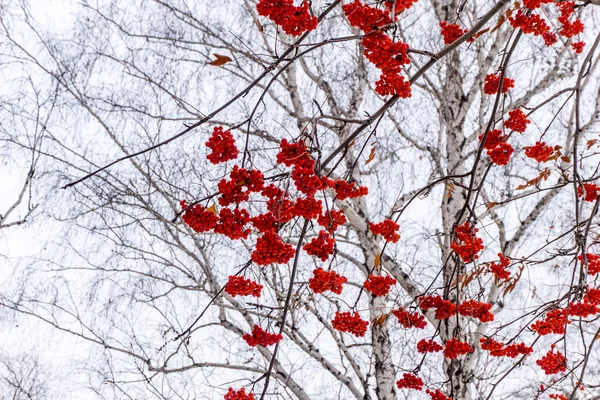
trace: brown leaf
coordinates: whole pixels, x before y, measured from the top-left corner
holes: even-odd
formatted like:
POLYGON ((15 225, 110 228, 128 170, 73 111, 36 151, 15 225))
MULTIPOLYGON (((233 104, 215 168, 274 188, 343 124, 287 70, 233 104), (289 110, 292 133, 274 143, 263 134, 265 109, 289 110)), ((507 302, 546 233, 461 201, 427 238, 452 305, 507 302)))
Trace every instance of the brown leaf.
POLYGON ((374 263, 374 267, 377 268, 378 268, 381 262, 381 254, 378 254, 375 258, 374 263))
POLYGON ((373 146, 371 149, 370 153, 366 161, 365 160, 365 165, 366 165, 373 161, 375 157, 376 151, 376 146, 373 146))
POLYGON ((215 214, 213 215, 217 215, 218 214, 216 206, 216 204, 212 204, 211 206, 206 209, 206 211, 215 214))
POLYGON ((474 40, 475 39, 489 31, 490 31, 490 28, 485 28, 487 29, 484 29, 480 31, 473 35, 474 40))
POLYGON ((592 140, 588 140, 587 143, 587 149, 589 150, 592 146, 598 142, 598 140, 594 139, 592 140))
POLYGON ((570 157, 566 156, 562 156, 561 159, 562 161, 566 163, 570 163, 571 161, 570 157))
POLYGON ((234 61, 229 57, 224 55, 220 55, 215 53, 214 55, 215 59, 209 63, 209 65, 214 66, 222 66, 229 62, 234 61))
POLYGON ((492 33, 499 29, 504 22, 506 21, 506 17, 503 15, 501 15, 496 25, 491 31, 490 33, 492 33))
POLYGON ((490 202, 486 204, 487 210, 489 210, 497 205, 497 203, 495 202, 490 202))

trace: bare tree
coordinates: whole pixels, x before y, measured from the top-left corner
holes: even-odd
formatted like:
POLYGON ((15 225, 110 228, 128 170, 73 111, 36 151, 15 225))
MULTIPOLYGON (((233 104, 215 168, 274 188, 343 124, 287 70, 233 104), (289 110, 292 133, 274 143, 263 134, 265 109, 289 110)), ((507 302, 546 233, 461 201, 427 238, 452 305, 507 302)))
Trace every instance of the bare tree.
MULTIPOLYGON (((508 22, 521 6, 509 1, 419 1, 380 30, 395 43, 408 43, 410 63, 405 66, 413 97, 381 97, 374 88, 378 70, 364 57, 366 33, 351 25, 340 1, 311 3, 310 11, 319 18, 318 29, 293 38, 257 12, 256 2, 240 1, 217 4, 154 0, 123 4, 119 2, 83 2, 71 34, 54 38, 35 22, 27 5, 9 3, 2 13, 3 53, 37 79, 35 87, 53 97, 56 110, 43 125, 44 146, 28 145, 43 155, 47 187, 66 186, 44 210, 64 228, 27 271, 28 284, 1 299, 3 305, 69 334, 98 353, 89 364, 90 390, 99 398, 222 398, 229 387, 245 387, 259 398, 323 399, 328 398, 386 399, 430 397, 424 393, 396 388, 404 373, 419 374, 432 392, 439 389, 454 399, 541 398, 549 393, 575 398, 597 397, 599 360, 594 345, 599 329, 597 317, 568 316, 571 303, 582 302, 589 288, 597 288, 587 255, 596 253, 598 199, 585 202, 584 186, 598 179, 597 137, 600 113, 597 23, 592 1, 577 2, 574 13, 586 23, 586 50, 579 56, 565 37, 548 48, 540 37, 525 34, 508 22), (234 164, 263 171, 266 181, 295 194, 293 175, 275 161, 283 138, 291 142, 306 141, 316 164, 315 174, 369 188, 369 196, 341 199, 333 187, 319 192, 324 210, 341 210, 347 221, 335 234, 335 252, 325 263, 300 251, 321 230, 314 221, 292 220, 277 233, 297 250, 291 262, 262 268, 250 259, 256 245, 256 232, 243 240, 230 240, 213 233, 197 233, 183 221, 180 200, 216 209, 220 180, 228 177, 234 164), (447 319, 422 306, 423 297, 435 295, 456 306, 471 300, 492 305, 494 323, 455 313, 447 319), (215 125, 235 133, 241 154, 236 161, 215 166, 207 161, 205 143, 215 125), (316 267, 334 270, 349 278, 342 295, 314 293, 307 285, 316 267), (485 247, 478 259, 466 260, 456 252, 457 226, 477 226, 485 247), (422 338, 468 343, 472 350, 457 358, 418 353, 415 343, 422 338), (340 332, 330 323, 336 312, 357 311, 371 324, 366 339, 340 332), (537 363, 553 343, 568 357, 568 369, 553 381, 540 375, 537 363), (265 286, 261 299, 238 298, 222 290, 229 277, 240 274, 265 286), (516 150, 507 166, 495 164, 484 145, 499 128, 516 150), (511 345, 524 341, 536 351, 513 358, 492 357, 480 344, 488 337, 511 345), (563 334, 539 335, 530 326, 555 309, 568 310, 563 334), (249 347, 242 339, 256 325, 285 336, 275 347, 249 347), (368 227, 387 218, 400 223, 403 237, 397 244, 385 242, 368 227), (404 329, 390 312, 401 307, 427 317, 426 330, 404 329), (391 276, 397 283, 387 295, 377 296, 363 287, 372 274, 391 276), (509 112, 521 108, 533 122, 522 135, 502 126, 509 112), (483 90, 488 76, 515 78, 516 87, 504 94, 500 83, 491 95, 483 90), (552 156, 540 163, 522 151, 539 141, 552 145, 552 156), (499 252, 509 261, 510 279, 498 279, 489 271, 499 252), (458 23, 457 39, 445 45, 439 23, 458 23)), ((264 200, 243 204, 252 216, 264 214, 264 200)), ((558 21, 558 4, 544 4, 547 21, 558 21)), ((10 141, 19 144, 33 134, 25 132, 10 141)))

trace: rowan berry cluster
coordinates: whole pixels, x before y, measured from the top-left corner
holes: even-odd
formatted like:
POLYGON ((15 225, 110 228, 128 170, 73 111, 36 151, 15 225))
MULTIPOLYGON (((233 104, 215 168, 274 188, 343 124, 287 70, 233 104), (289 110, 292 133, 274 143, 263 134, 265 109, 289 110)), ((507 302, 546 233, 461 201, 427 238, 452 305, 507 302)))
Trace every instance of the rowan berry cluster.
POLYGON ((549 157, 553 154, 554 150, 551 146, 547 146, 545 142, 538 142, 534 146, 524 147, 525 155, 529 158, 535 159, 537 162, 542 163, 548 160, 549 157))
POLYGON ((310 14, 307 1, 303 1, 299 7, 293 5, 293 0, 260 0, 256 7, 259 15, 267 17, 282 28, 288 34, 294 36, 298 36, 307 31, 314 30, 318 24, 318 19, 310 14))
POLYGON ((478 229, 474 228, 469 222, 465 222, 464 224, 456 226, 455 229, 456 240, 451 243, 452 250, 456 252, 463 261, 463 262, 468 263, 478 258, 478 254, 484 248, 482 239, 475 236, 478 229))
POLYGON ((397 309, 399 310, 394 310, 391 312, 398 320, 401 325, 405 328, 413 328, 423 329, 426 327, 427 323, 424 316, 418 312, 410 312, 402 308, 397 309))
POLYGON ((234 297, 237 296, 247 296, 260 297, 263 286, 249 279, 245 279, 244 277, 240 276, 229 276, 228 281, 224 288, 225 292, 234 297))
MULTIPOLYGON (((496 95, 498 91, 500 82, 500 74, 488 74, 485 78, 484 89, 484 93, 488 95, 496 95)), ((504 77, 502 86, 501 93, 507 93, 510 89, 514 87, 514 80, 510 78, 504 77)))
POLYGON ((222 179, 217 186, 221 195, 218 199, 219 204, 224 207, 233 204, 237 204, 249 200, 250 193, 258 193, 264 188, 264 178, 262 172, 255 170, 248 170, 235 165, 230 174, 230 180, 222 179))
POLYGON ((390 290, 391 286, 395 285, 398 282, 390 276, 376 276, 371 274, 368 278, 364 283, 364 288, 375 296, 385 296, 390 290))
POLYGON ((588 288, 587 293, 583 296, 583 301, 579 302, 570 302, 568 309, 569 315, 577 316, 579 317, 586 318, 591 315, 600 314, 600 289, 588 288))
POLYGON ((218 218, 214 212, 209 211, 204 207, 198 204, 189 207, 186 200, 181 200, 180 205, 185 211, 181 218, 188 226, 198 233, 207 232, 215 228, 217 224, 218 218))
POLYGON ((363 4, 358 0, 352 3, 346 4, 342 8, 351 25, 359 28, 366 34, 362 41, 365 57, 381 70, 380 78, 376 83, 375 91, 382 96, 395 95, 405 98, 412 96, 410 84, 401 74, 401 66, 410 62, 407 53, 409 46, 401 42, 394 43, 392 39, 379 29, 393 22, 389 11, 380 9, 363 4))
MULTIPOLYGON (((586 258, 588 270, 588 273, 593 276, 599 273, 600 273, 600 256, 590 253, 586 253, 586 258)), ((583 263, 583 259, 582 254, 578 256, 579 261, 583 263)))
POLYGON ((478 319, 482 322, 490 322, 494 320, 494 315, 489 311, 493 305, 489 303, 484 303, 473 300, 468 300, 461 303, 458 307, 458 314, 465 316, 469 316, 478 319))
POLYGON ((457 313, 457 306, 451 302, 447 300, 443 299, 438 295, 434 295, 432 296, 425 296, 420 299, 419 307, 423 310, 426 311, 432 308, 436 308, 435 314, 435 318, 439 320, 447 319, 451 317, 457 313))
POLYGON ((344 200, 350 198, 356 198, 364 196, 368 194, 368 187, 357 187, 353 182, 347 182, 343 180, 334 180, 323 178, 326 185, 334 190, 336 194, 336 198, 340 200, 344 200))
POLYGON ((282 340, 283 336, 280 334, 271 334, 265 331, 259 326, 255 325, 252 331, 252 334, 247 333, 242 336, 249 346, 253 347, 258 346, 267 347, 275 344, 282 340))
POLYGON ((317 223, 321 226, 327 229, 328 232, 333 234, 339 227, 347 222, 346 218, 342 210, 329 210, 322 214, 317 218, 317 223))
POLYGON ((303 247, 307 254, 316 256, 322 261, 326 261, 329 256, 334 253, 335 245, 335 241, 327 232, 323 230, 319 232, 318 236, 305 245, 303 247))
POLYGON ((544 371, 546 375, 556 374, 557 373, 566 371, 567 361, 563 354, 559 351, 554 352, 555 345, 552 345, 550 350, 545 356, 535 362, 544 371))
MULTIPOLYGON (((560 13, 558 19, 562 29, 557 33, 568 39, 584 32, 584 24, 578 19, 571 21, 571 17, 575 10, 575 2, 571 1, 566 1, 556 2, 552 0, 525 0, 524 5, 531 10, 538 8, 543 4, 552 4, 556 6, 560 13)), ((535 36, 541 36, 548 47, 557 42, 557 37, 551 30, 550 26, 544 18, 537 14, 519 10, 514 16, 509 19, 512 26, 516 29, 520 29, 526 34, 532 34, 535 36)), ((577 46, 573 46, 574 50, 579 53, 583 50, 584 42, 578 42, 577 46)))
POLYGON ((568 398, 566 396, 558 394, 550 394, 549 397, 550 399, 557 400, 568 400, 568 398))
POLYGON ((251 230, 245 227, 250 221, 250 217, 247 210, 238 208, 234 209, 224 208, 219 213, 219 219, 214 229, 215 233, 221 234, 226 236, 233 240, 242 239, 240 238, 247 239, 251 231, 251 230))
MULTIPOLYGON (((440 22, 441 33, 444 39, 444 44, 448 45, 453 43, 468 31, 468 29, 464 29, 459 26, 461 25, 455 24, 451 24, 446 21, 440 22)), ((473 42, 475 39, 471 38, 466 41, 473 42)))
POLYGON ((332 320, 332 327, 337 330, 341 332, 345 332, 350 333, 358 337, 363 337, 366 333, 369 322, 361 319, 360 315, 356 311, 353 315, 349 312, 341 312, 337 311, 335 315, 334 320, 332 320))
POLYGON ((311 196, 311 197, 302 198, 298 198, 293 208, 292 212, 295 216, 302 217, 306 219, 315 219, 321 214, 322 210, 322 201, 318 200, 311 196))
POLYGON ((326 185, 322 179, 315 174, 315 160, 311 157, 306 148, 303 141, 295 143, 289 143, 287 139, 283 139, 280 144, 280 151, 277 155, 277 163, 286 165, 287 167, 293 166, 291 176, 297 189, 308 196, 312 196, 319 190, 325 189, 326 185))
POLYGON ((292 245, 284 243, 279 235, 274 232, 267 232, 257 239, 255 250, 252 252, 251 257, 252 261, 259 265, 267 265, 273 263, 285 264, 294 257, 295 251, 292 245))
POLYGON ((448 339, 445 344, 445 348, 443 352, 445 358, 452 359, 458 358, 460 356, 468 353, 473 352, 474 349, 466 342, 462 342, 456 338, 448 339))
POLYGON ((546 314, 545 319, 537 321, 531 325, 531 329, 535 331, 540 335, 557 334, 565 334, 565 326, 567 322, 566 312, 562 309, 557 309, 550 311, 546 314))
POLYGON ((600 187, 595 184, 583 183, 583 189, 580 185, 578 188, 578 195, 579 197, 583 196, 585 191, 584 201, 590 202, 594 202, 597 200, 600 193, 600 187))
POLYGON ((580 54, 583 52, 585 46, 585 42, 581 41, 577 42, 575 42, 571 44, 571 46, 575 53, 580 54))
POLYGON ((205 144, 212 152, 205 157, 213 164, 217 164, 223 162, 236 159, 240 151, 236 147, 234 138, 230 131, 224 131, 222 127, 219 126, 214 128, 212 135, 205 144))
POLYGON ((510 260, 501 253, 498 253, 499 259, 499 263, 493 262, 490 265, 490 271, 495 277, 497 281, 509 280, 511 273, 505 269, 510 265, 510 260))
POLYGON ((509 118, 504 122, 504 126, 508 129, 510 129, 516 132, 523 133, 527 130, 527 126, 531 121, 527 117, 525 113, 520 109, 516 109, 509 112, 509 118))
POLYGON ((516 358, 519 354, 524 355, 530 354, 533 352, 533 348, 522 343, 516 344, 512 344, 505 347, 503 342, 499 342, 491 338, 481 338, 480 342, 482 350, 489 351, 491 356, 496 357, 501 357, 505 356, 511 358, 516 358))
POLYGON ((432 339, 421 339, 417 344, 417 351, 422 354, 429 353, 439 352, 439 351, 443 350, 443 346, 439 344, 432 339))
POLYGON ((394 0, 392 1, 385 1, 384 4, 387 9, 391 11, 394 10, 396 15, 412 7, 412 5, 418 1, 419 0, 394 0))
POLYGON ((424 383, 421 378, 413 374, 409 373, 404 373, 402 378, 396 382, 398 389, 412 389, 422 391, 424 383))
POLYGON ((245 389, 246 388, 243 388, 237 391, 230 387, 227 393, 224 397, 224 400, 255 400, 255 397, 253 393, 246 394, 245 389))
POLYGON ((370 229, 373 235, 380 235, 388 242, 397 243, 401 236, 397 232, 400 227, 397 223, 389 219, 387 219, 379 223, 375 224, 371 222, 369 224, 370 229))
POLYGON ((318 294, 328 290, 333 292, 337 294, 341 294, 343 287, 341 286, 349 280, 345 276, 340 275, 334 271, 325 271, 321 268, 318 268, 313 271, 313 277, 309 279, 309 286, 315 294, 318 294))
MULTIPOLYGON (((483 145, 492 161, 494 163, 498 165, 507 165, 511 155, 514 151, 513 147, 505 141, 509 138, 498 129, 489 131, 483 145)), ((484 134, 478 136, 479 140, 483 140, 484 134)))
POLYGON ((426 393, 430 396, 431 400, 451 400, 453 399, 449 397, 439 390, 437 390, 433 391, 428 389, 427 388, 426 393))

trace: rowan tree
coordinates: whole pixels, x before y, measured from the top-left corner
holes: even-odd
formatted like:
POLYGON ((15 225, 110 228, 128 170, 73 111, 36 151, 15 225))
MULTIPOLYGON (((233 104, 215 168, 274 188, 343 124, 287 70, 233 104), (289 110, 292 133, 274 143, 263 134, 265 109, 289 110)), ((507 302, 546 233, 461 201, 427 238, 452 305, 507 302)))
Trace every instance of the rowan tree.
POLYGON ((27 6, 12 4, 2 11, 3 45, 7 56, 41 78, 40 88, 55 87, 60 115, 51 120, 56 139, 45 146, 47 175, 61 195, 45 206, 63 229, 27 272, 30 286, 22 287, 17 297, 3 296, 3 305, 75 337, 98 356, 90 361, 90 388, 101 398, 347 399, 585 399, 599 396, 600 249, 598 245, 598 129, 600 125, 598 5, 596 1, 440 1, 436 0, 348 1, 235 0, 218 3, 155 0, 125 3, 110 1, 82 3, 72 29, 54 34, 39 27, 27 6))

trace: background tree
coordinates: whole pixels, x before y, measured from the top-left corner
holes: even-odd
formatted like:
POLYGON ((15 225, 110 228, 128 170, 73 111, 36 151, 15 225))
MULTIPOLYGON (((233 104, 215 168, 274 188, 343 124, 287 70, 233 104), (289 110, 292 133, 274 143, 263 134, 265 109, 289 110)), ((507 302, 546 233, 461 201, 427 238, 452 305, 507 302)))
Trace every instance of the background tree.
MULTIPOLYGON (((596 241, 598 97, 598 23, 594 2, 423 1, 302 3, 230 1, 208 7, 204 2, 158 1, 82 3, 71 31, 60 35, 45 31, 26 4, 8 3, 2 9, 3 52, 14 75, 24 70, 36 78, 36 90, 54 94, 56 111, 44 125, 47 138, 40 149, 47 185, 68 186, 43 206, 60 230, 26 269, 27 283, 14 282, 15 296, 3 295, 1 304, 74 336, 88 357, 89 390, 99 398, 223 398, 229 387, 266 398, 335 399, 454 398, 587 398, 598 395, 598 353, 593 350, 599 331, 596 241), (237 275, 262 286, 260 298, 236 296, 243 289, 224 286, 237 275), (265 179, 235 177, 236 167, 259 171, 265 179), (243 229, 229 222, 228 213, 247 211, 243 229), (432 339, 443 351, 423 352, 432 339), (250 190, 250 199, 227 201, 228 195, 242 196, 250 190), (275 336, 257 339, 256 326, 275 336), (327 222, 327 215, 339 218, 339 228, 327 222), (259 195, 256 186, 275 186, 259 195)), ((25 131, 12 142, 31 137, 25 131)))

